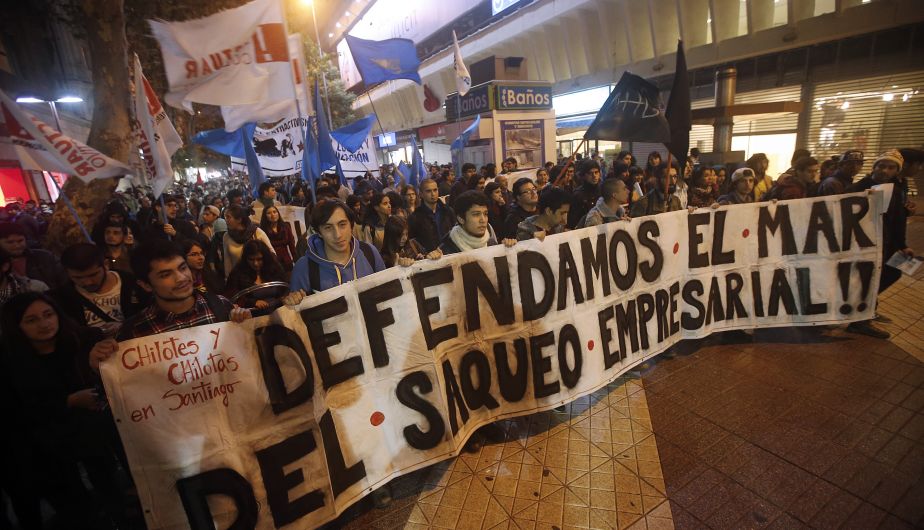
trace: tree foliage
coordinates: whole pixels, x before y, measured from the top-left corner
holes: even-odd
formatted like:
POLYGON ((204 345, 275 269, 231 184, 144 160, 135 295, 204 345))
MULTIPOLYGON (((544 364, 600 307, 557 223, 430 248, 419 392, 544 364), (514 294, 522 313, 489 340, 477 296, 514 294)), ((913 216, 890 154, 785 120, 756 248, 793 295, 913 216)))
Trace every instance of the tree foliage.
MULTIPOLYGON (((117 159, 128 160, 132 137, 130 107, 130 59, 133 53, 138 55, 146 76, 161 100, 168 88, 159 45, 152 35, 147 20, 152 19, 180 21, 203 17, 245 4, 248 0, 59 0, 62 7, 57 15, 67 20, 76 36, 85 41, 93 78, 94 111, 88 144, 117 159)), ((284 0, 289 31, 302 34, 305 50, 307 80, 326 78, 331 118, 335 128, 356 119, 352 106, 355 96, 346 90, 340 78, 335 54, 318 52, 310 10, 298 0, 284 0)), ((174 170, 204 166, 218 170, 230 167, 228 157, 214 153, 190 142, 197 132, 224 126, 217 106, 194 104, 194 114, 165 106, 168 115, 185 144, 173 157, 174 170)), ((77 179, 69 179, 64 191, 73 201, 87 227, 110 198, 115 185, 115 178, 85 186, 77 179)), ((82 239, 81 233, 64 205, 59 201, 49 235, 49 245, 54 249, 82 239)))

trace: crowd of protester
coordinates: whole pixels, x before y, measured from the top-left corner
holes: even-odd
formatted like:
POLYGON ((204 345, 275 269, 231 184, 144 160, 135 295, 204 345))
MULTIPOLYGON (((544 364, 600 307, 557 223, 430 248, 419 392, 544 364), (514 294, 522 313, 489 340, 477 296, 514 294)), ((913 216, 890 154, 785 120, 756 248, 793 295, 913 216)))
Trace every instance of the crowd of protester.
MULTIPOLYGON (((127 464, 98 376, 98 364, 116 351, 118 341, 204 324, 247 319, 383 269, 501 244, 512 247, 519 241, 671 211, 855 192, 889 181, 898 185, 885 215, 883 258, 898 252, 913 254, 905 239, 906 219, 915 212, 908 195, 908 180, 924 163, 921 150, 890 150, 875 157, 870 175, 860 176, 865 154, 852 150, 835 159, 819 161, 804 149, 794 152, 790 169, 774 179, 767 174, 768 157, 757 153, 739 167, 701 165, 695 149, 684 167, 667 163, 656 151, 641 164, 626 150, 605 166, 598 156, 547 164, 523 177, 514 158, 479 168, 466 162, 457 176, 451 166, 430 166, 428 176, 412 187, 388 165, 345 186, 335 175, 322 177, 313 188, 294 177, 265 182, 252 195, 229 178, 175 189, 158 200, 140 190, 117 194, 91 224, 92 241, 71 245, 56 255, 41 247, 50 214, 32 201, 0 208, 0 331, 3 340, 4 414, 9 435, 3 437, 3 487, 21 528, 43 528, 42 499, 49 504, 65 527, 104 528, 140 521, 140 509, 126 472, 127 464), (282 204, 304 207, 304 233, 295 233, 279 211, 282 204)), ((881 338, 889 336, 868 322, 850 324, 849 330, 881 338)), ((901 277, 898 270, 883 266, 880 293, 901 277)), ((387 486, 373 496, 378 505, 389 502, 387 486)))

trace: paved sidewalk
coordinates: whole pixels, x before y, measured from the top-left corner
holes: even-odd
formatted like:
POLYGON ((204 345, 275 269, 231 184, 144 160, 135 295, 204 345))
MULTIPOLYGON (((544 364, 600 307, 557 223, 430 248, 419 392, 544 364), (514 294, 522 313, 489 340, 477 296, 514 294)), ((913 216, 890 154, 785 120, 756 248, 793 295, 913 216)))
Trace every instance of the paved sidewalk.
MULTIPOLYGON (((924 528, 924 267, 913 277, 904 277, 880 298, 879 311, 894 322, 876 325, 894 334, 888 341, 847 333, 843 327, 773 329, 742 335, 718 335, 681 344, 596 393, 572 403, 564 413, 549 412, 502 422, 507 431, 507 440, 393 481, 396 500, 387 509, 375 510, 365 500, 329 526, 339 528, 467 528, 475 529, 650 528, 924 528)), ((908 244, 924 255, 924 214, 911 218, 908 244)))

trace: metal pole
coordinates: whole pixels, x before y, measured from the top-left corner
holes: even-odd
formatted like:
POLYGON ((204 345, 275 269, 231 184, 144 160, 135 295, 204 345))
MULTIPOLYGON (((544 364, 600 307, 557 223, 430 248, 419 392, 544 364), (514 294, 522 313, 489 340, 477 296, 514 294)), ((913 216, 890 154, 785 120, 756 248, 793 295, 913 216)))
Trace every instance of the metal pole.
POLYGON ((564 179, 568 168, 570 167, 574 159, 574 155, 577 151, 581 149, 586 141, 586 138, 583 138, 579 144, 577 150, 573 151, 571 155, 567 160, 567 161, 561 172, 552 185, 554 186, 558 186, 560 182, 564 179))
POLYGON ((328 94, 328 87, 326 79, 326 75, 323 70, 323 63, 324 55, 321 47, 320 34, 318 28, 314 3, 313 1, 311 4, 312 14, 318 49, 321 69, 320 70, 324 91, 325 107, 326 105, 329 129, 333 130, 332 119, 328 94))
MULTIPOLYGON (((75 208, 70 200, 66 195, 51 173, 49 172, 48 176, 55 186, 59 194, 59 197, 62 198, 88 242, 93 243, 93 241, 87 229, 80 218, 75 208)), ((54 101, 47 101, 50 107, 58 132, 63 132, 60 123, 60 121, 56 106, 54 101)))
MULTIPOLYGON (((734 104, 736 88, 736 69, 732 66, 715 72, 715 103, 716 107, 727 107, 734 104)), ((715 120, 714 128, 713 147, 713 151, 720 153, 730 153, 732 146, 732 135, 734 124, 733 118, 729 117, 720 117, 715 120)))

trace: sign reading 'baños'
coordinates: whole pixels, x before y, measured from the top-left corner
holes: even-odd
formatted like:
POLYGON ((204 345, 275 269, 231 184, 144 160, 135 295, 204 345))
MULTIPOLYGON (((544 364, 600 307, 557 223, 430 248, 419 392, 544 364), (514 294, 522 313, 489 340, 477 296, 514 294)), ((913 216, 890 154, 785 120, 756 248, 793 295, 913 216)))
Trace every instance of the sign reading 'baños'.
POLYGON ((886 191, 672 213, 580 230, 504 248, 500 246, 389 270, 307 298, 301 305, 240 324, 209 325, 120 343, 120 353, 102 365, 102 373, 150 528, 234 528, 312 527, 325 523, 387 480, 456 455, 476 428, 495 420, 548 409, 599 389, 638 363, 680 341, 724 330, 847 322, 873 317, 881 260, 881 219, 886 191))

